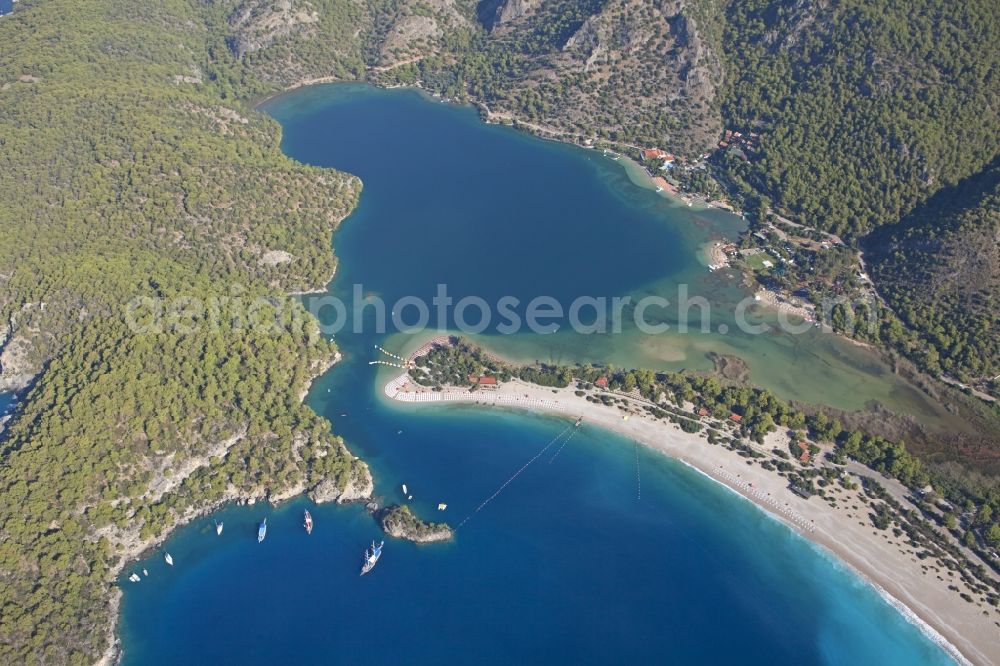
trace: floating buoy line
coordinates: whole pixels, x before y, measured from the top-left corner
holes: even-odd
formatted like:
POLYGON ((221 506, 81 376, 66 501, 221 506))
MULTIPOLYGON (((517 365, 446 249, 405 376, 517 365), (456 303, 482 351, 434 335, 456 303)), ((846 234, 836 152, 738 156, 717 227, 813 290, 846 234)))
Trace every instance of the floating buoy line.
POLYGON ((380 359, 367 362, 370 365, 381 365, 398 368, 403 370, 407 370, 414 366, 412 362, 381 347, 377 344, 374 345, 375 350, 398 362, 389 361, 380 359))
POLYGON ((559 456, 563 449, 566 445, 575 435, 578 430, 574 426, 574 429, 566 439, 562 443, 553 456, 549 459, 548 464, 550 464, 559 456))
POLYGON ((370 365, 381 365, 394 367, 405 370, 409 368, 404 365, 387 361, 377 360, 367 362, 370 365))
MULTIPOLYGON (((576 423, 568 426, 551 440, 537 453, 469 514, 455 527, 456 531, 468 522, 474 515, 478 513, 503 492, 503 490, 559 440, 563 439, 562 443, 548 462, 548 465, 555 461, 575 434, 582 420, 582 416, 576 423)), ((369 365, 382 365, 407 370, 413 367, 413 362, 386 350, 377 344, 374 345, 375 350, 401 363, 379 359, 368 361, 369 365)), ((638 446, 636 441, 635 446, 636 474, 636 499, 641 501, 641 479, 638 446)), ((442 503, 438 505, 438 510, 444 510, 447 505, 442 503)), ((627 414, 622 420, 628 420, 627 414)))
POLYGON ((558 434, 551 440, 537 453, 500 486, 494 493, 487 498, 459 523, 455 529, 456 531, 460 528, 494 499, 511 483, 533 463, 568 432, 575 427, 571 424, 558 434))

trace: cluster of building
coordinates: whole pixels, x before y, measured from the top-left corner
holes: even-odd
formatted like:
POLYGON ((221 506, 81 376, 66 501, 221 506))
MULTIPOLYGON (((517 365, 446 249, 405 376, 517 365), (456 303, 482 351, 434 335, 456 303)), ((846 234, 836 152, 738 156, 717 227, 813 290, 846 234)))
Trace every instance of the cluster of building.
POLYGON ((719 148, 726 150, 733 150, 745 159, 747 159, 747 155, 745 151, 756 152, 760 145, 760 135, 756 132, 748 132, 745 134, 736 130, 727 129, 719 144, 719 148))
POLYGON ((673 168, 681 158, 656 148, 642 150, 640 154, 642 161, 661 160, 663 163, 660 169, 665 170, 673 168))
POLYGON ((725 149, 732 147, 737 147, 753 151, 756 151, 759 147, 760 135, 756 132, 749 132, 745 134, 739 131, 730 129, 725 129, 723 138, 719 143, 719 147, 725 149))
MULTIPOLYGON (((655 161, 662 161, 662 165, 658 168, 662 171, 666 171, 675 167, 683 159, 659 149, 655 148, 645 149, 640 151, 640 158, 642 162, 655 161)), ((658 191, 665 191, 672 195, 678 195, 679 191, 678 187, 666 180, 666 178, 657 175, 652 177, 652 181, 656 186, 658 191)))

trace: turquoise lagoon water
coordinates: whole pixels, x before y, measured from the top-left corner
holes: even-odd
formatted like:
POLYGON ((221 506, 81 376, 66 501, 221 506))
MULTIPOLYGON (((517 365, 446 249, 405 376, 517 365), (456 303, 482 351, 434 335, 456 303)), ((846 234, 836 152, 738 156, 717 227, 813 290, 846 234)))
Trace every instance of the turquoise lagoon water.
MULTIPOLYGON (((361 507, 314 507, 303 498, 279 507, 231 507, 181 530, 166 545, 177 565, 167 568, 159 554, 136 566, 151 572, 139 585, 126 582, 121 629, 125 664, 291 663, 544 664, 674 663, 811 664, 950 664, 948 657, 866 585, 795 533, 694 471, 616 436, 584 425, 551 463, 551 449, 459 530, 453 542, 420 546, 389 539, 377 570, 362 579, 357 575, 363 549, 380 531, 361 507), (301 511, 311 509, 317 526, 310 537, 301 529, 301 511), (256 524, 266 515, 270 531, 264 544, 255 544, 256 524), (215 519, 226 522, 221 538, 211 528, 215 519)), ((341 264, 331 292, 345 296, 356 281, 385 298, 432 294, 437 282, 448 282, 454 296, 629 294, 693 276, 722 298, 734 287, 706 280, 692 249, 709 238, 734 233, 739 221, 717 213, 691 213, 631 184, 621 168, 581 151, 479 124, 472 111, 428 102, 413 92, 337 86, 305 90, 273 101, 267 109, 285 125, 285 150, 301 160, 356 172, 367 184, 360 206, 334 238, 341 264)), ((386 344, 385 334, 337 335, 346 361, 314 384, 308 400, 371 466, 382 502, 403 502, 400 485, 407 483, 419 515, 456 524, 571 423, 557 418, 464 407, 414 407, 388 404, 377 388, 387 376, 368 367, 374 342, 386 344)), ((540 342, 492 335, 512 353, 580 358, 604 355, 606 342, 555 335, 540 342)), ((633 332, 619 358, 665 356, 663 345, 646 346, 633 332)), ((686 358, 662 362, 698 365, 698 343, 677 345, 686 358)), ((853 356, 839 362, 869 378, 853 356)), ((830 348, 813 341, 802 358, 830 348)), ((870 385, 889 385, 876 375, 870 385)))
MULTIPOLYGON (((856 410, 873 401, 932 422, 963 428, 872 354, 835 336, 811 330, 795 336, 773 328, 762 336, 742 333, 735 324, 732 310, 747 294, 729 273, 707 271, 701 255, 707 243, 735 237, 744 226, 742 219, 722 211, 691 209, 634 184, 624 168, 598 152, 536 139, 509 128, 483 125, 472 109, 430 102, 414 90, 385 91, 355 86, 328 86, 302 90, 270 102, 265 108, 284 125, 284 150, 302 162, 339 168, 360 176, 365 188, 359 206, 336 234, 335 249, 342 262, 330 291, 350 304, 353 284, 391 304, 415 295, 428 304, 442 282, 456 302, 463 296, 479 297, 492 305, 506 295, 526 303, 536 296, 552 296, 567 308, 575 296, 612 297, 659 295, 676 305, 679 285, 685 285, 691 297, 704 296, 712 305, 711 334, 698 331, 699 310, 693 308, 690 332, 644 335, 633 326, 628 312, 620 335, 576 335, 565 325, 554 335, 496 335, 497 314, 484 335, 489 346, 512 359, 611 362, 621 367, 711 369, 708 351, 738 355, 749 365, 752 380, 786 398, 856 410)), ((648 309, 647 322, 676 324, 677 306, 648 309)), ((414 311, 402 309, 407 323, 414 322, 414 311)), ((476 309, 468 310, 467 322, 477 323, 476 309)), ((367 330, 375 315, 369 308, 367 330)))

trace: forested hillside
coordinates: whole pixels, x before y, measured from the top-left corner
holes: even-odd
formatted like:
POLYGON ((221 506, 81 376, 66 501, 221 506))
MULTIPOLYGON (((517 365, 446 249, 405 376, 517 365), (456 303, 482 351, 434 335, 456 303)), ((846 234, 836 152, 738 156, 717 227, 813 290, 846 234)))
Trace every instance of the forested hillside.
POLYGON ((343 489, 352 480, 363 487, 368 472, 330 432, 330 425, 300 404, 299 396, 311 374, 332 362, 336 350, 319 336, 315 323, 285 291, 321 286, 335 268, 329 245, 330 232, 355 203, 360 184, 352 177, 294 164, 278 150, 278 126, 234 99, 263 89, 230 54, 226 23, 215 7, 181 0, 53 0, 22 4, 0 21, 0 320, 7 324, 2 360, 5 377, 38 377, 0 447, 0 663, 92 663, 112 642, 114 575, 124 557, 195 510, 228 497, 276 494, 330 480, 343 489), (245 306, 261 297, 274 304, 269 325, 252 325, 245 306), (159 326, 153 326, 154 303, 163 303, 159 326), (138 296, 153 299, 134 312, 130 306, 138 296), (216 309, 199 310, 197 298, 216 309))
MULTIPOLYGON (((408 59, 394 59, 392 67, 382 67, 373 74, 380 81, 422 84, 449 97, 470 98, 481 103, 494 121, 521 121, 549 133, 580 142, 603 139, 626 145, 661 145, 686 154, 698 154, 714 146, 721 132, 720 118, 710 109, 722 74, 716 53, 706 44, 702 32, 703 21, 689 2, 651 2, 647 0, 561 0, 543 3, 518 0, 476 4, 476 16, 430 50, 408 49, 408 59)), ((455 1, 456 12, 468 14, 470 6, 455 1)))
POLYGON ((234 55, 252 69, 259 79, 286 85, 317 78, 359 79, 364 77, 364 64, 362 54, 363 36, 369 30, 370 20, 364 4, 347 0, 285 0, 278 2, 267 0, 219 0, 211 4, 227 34, 225 42, 234 55))
POLYGON ((747 179, 778 206, 800 216, 812 226, 848 235, 863 234, 880 225, 893 222, 936 191, 977 172, 998 153, 995 129, 1000 119, 1000 16, 991 0, 947 1, 848 0, 834 3, 787 3, 776 0, 735 0, 726 4, 723 42, 728 84, 722 102, 723 116, 734 125, 759 128, 763 155, 744 169, 747 179))
POLYGON ((961 376, 993 377, 1000 373, 1000 318, 997 313, 1000 295, 1000 165, 999 161, 983 172, 937 194, 897 224, 881 228, 865 240, 868 262, 882 295, 893 309, 908 325, 919 331, 928 347, 926 362, 928 367, 961 376))

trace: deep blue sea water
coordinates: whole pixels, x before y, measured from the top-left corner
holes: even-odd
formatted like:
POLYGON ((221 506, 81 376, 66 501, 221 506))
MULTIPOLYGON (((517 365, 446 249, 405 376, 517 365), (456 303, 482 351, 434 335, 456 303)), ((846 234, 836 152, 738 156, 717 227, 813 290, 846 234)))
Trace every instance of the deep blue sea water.
MULTIPOLYGON (((380 531, 360 507, 311 506, 304 498, 279 507, 231 507, 181 530, 164 545, 176 562, 170 569, 159 554, 142 563, 151 573, 139 585, 126 582, 121 629, 125 664, 310 663, 514 664, 705 663, 778 664, 943 664, 950 660, 870 588, 795 533, 700 474, 619 437, 584 425, 553 463, 544 455, 446 543, 420 546, 389 539, 380 565, 364 579, 357 576, 363 549, 380 531), (308 505, 317 525, 310 537, 301 528, 301 511, 308 505), (256 525, 266 515, 270 531, 263 545, 255 543, 256 525), (212 520, 225 521, 223 536, 215 536, 212 520)), ((654 195, 635 191, 622 172, 581 157, 580 151, 479 124, 471 111, 427 102, 412 92, 326 86, 282 98, 267 107, 286 127, 285 151, 302 160, 351 170, 367 183, 360 207, 333 239, 341 262, 333 294, 359 280, 385 297, 423 292, 446 280, 458 295, 532 294, 543 288, 558 296, 639 291, 670 276, 701 274, 691 250, 708 233, 727 233, 735 222, 713 214, 700 216, 701 227, 654 195)), ((417 408, 387 404, 376 387, 388 376, 366 365, 382 335, 337 335, 346 360, 314 384, 308 400, 370 465, 383 503, 403 501, 399 484, 407 483, 418 515, 456 524, 570 423, 557 418, 464 408, 417 408)), ((568 340, 566 355, 583 348, 568 340)))
MULTIPOLYGON (((12 413, 15 408, 15 394, 11 392, 0 392, 0 418, 1 418, 12 413)), ((0 433, 0 439, 3 439, 3 433, 0 433)))
POLYGON ((0 416, 6 415, 13 405, 14 394, 10 392, 0 392, 0 416))

